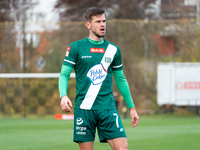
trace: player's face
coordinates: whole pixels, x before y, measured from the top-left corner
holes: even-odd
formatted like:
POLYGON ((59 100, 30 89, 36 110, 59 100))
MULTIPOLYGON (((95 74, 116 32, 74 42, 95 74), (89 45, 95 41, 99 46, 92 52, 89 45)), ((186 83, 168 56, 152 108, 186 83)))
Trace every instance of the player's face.
POLYGON ((103 15, 93 16, 92 19, 90 23, 90 34, 92 34, 97 37, 100 38, 105 36, 106 30, 106 19, 105 14, 101 14, 103 15))

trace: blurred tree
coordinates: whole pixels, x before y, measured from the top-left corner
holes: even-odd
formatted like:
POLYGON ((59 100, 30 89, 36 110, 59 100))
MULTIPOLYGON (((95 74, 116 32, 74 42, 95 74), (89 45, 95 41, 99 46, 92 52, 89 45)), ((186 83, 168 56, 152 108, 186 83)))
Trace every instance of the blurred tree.
POLYGON ((198 26, 196 27, 194 27, 194 31, 191 33, 186 32, 188 31, 183 32, 180 36, 180 46, 181 48, 180 53, 177 58, 178 58, 177 61, 182 62, 200 62, 200 35, 199 37, 200 33, 200 27, 198 26))
POLYGON ((10 16, 9 18, 10 12, 9 1, 3 0, 1 0, 0 3, 0 22, 10 21, 10 16))
POLYGON ((84 13, 88 8, 93 7, 100 7, 106 10, 106 14, 108 18, 123 19, 143 19, 146 17, 145 13, 145 9, 151 8, 151 4, 155 3, 156 0, 109 0, 111 1, 103 0, 86 0, 82 1, 74 0, 57 0, 57 2, 55 6, 55 9, 57 9, 61 8, 65 10, 61 15, 61 20, 66 21, 76 21, 83 20, 84 13))
POLYGON ((60 72, 64 56, 65 56, 65 53, 66 45, 62 44, 62 42, 65 43, 65 41, 60 40, 62 39, 61 32, 64 30, 61 30, 62 28, 58 31, 56 31, 52 33, 46 33, 40 38, 47 39, 49 43, 49 47, 47 47, 45 55, 46 55, 46 64, 43 71, 52 73, 59 72, 60 72))
POLYGON ((26 16, 25 13, 27 9, 28 9, 34 5, 35 4, 30 1, 24 0, 1 0, 0 3, 0 48, 1 46, 0 53, 0 61, 1 59, 0 70, 2 72, 20 72, 22 65, 22 59, 26 59, 24 58, 26 57, 22 58, 24 52, 25 54, 25 31, 24 33, 26 16), (20 41, 19 51, 16 46, 19 41, 20 41), (22 24, 17 23, 18 21, 22 21, 22 24))
POLYGON ((0 22, 17 21, 22 21, 24 12, 35 4, 36 4, 31 1, 23 0, 0 0, 0 22))
POLYGON ((14 71, 14 72, 20 68, 16 65, 19 60, 19 56, 15 50, 15 41, 14 34, 12 31, 14 28, 14 24, 11 23, 6 25, 5 24, 4 22, 8 22, 13 20, 12 19, 10 16, 11 14, 10 1, 5 0, 1 0, 0 3, 0 48, 1 46, 0 53, 0 61, 1 59, 0 68, 0 72, 10 72, 14 71))

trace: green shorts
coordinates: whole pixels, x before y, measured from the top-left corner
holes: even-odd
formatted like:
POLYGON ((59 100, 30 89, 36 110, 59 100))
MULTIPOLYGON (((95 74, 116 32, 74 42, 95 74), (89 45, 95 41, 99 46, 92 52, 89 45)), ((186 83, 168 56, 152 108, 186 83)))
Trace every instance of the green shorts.
POLYGON ((126 137, 125 129, 124 128, 120 117, 117 110, 115 109, 111 109, 93 110, 75 109, 74 112, 74 136, 73 141, 76 142, 82 142, 93 141, 95 140, 95 136, 96 130, 97 129, 100 142, 107 142, 107 140, 123 137, 126 137))

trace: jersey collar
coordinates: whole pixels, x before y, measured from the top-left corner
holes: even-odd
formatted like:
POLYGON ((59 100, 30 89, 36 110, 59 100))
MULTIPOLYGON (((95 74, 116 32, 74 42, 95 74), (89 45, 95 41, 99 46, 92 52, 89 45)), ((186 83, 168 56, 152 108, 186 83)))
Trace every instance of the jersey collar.
POLYGON ((96 41, 89 39, 89 37, 86 38, 93 44, 99 45, 104 43, 104 39, 103 39, 100 41, 96 41))

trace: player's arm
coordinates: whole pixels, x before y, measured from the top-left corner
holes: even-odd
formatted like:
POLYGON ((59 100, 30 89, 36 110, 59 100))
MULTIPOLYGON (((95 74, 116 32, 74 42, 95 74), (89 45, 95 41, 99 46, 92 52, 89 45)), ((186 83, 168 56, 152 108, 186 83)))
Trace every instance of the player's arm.
POLYGON ((62 65, 61 73, 60 74, 59 78, 59 82, 58 86, 60 95, 61 102, 60 105, 63 111, 67 112, 71 112, 70 106, 71 108, 72 106, 71 100, 68 97, 67 95, 68 81, 71 73, 73 69, 72 67, 64 65, 62 65))
POLYGON ((117 71, 113 71, 113 75, 117 86, 128 107, 130 110, 130 114, 132 121, 131 120, 131 125, 132 127, 136 127, 139 122, 139 117, 135 109, 135 108, 132 97, 131 96, 129 86, 127 81, 124 75, 123 70, 115 70, 117 71))
POLYGON ((128 83, 123 73, 123 70, 116 70, 118 71, 113 71, 113 75, 117 86, 119 90, 122 95, 122 96, 124 99, 129 109, 134 107, 134 105, 130 92, 128 83))

